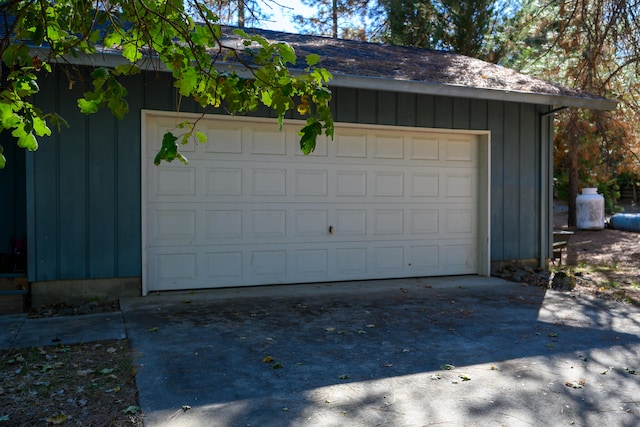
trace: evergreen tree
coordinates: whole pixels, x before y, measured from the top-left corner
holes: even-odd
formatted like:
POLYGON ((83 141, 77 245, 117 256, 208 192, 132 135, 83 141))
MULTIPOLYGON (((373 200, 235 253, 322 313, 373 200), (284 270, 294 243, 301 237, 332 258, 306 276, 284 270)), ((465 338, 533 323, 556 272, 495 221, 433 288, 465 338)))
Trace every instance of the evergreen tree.
POLYGON ((366 21, 370 0, 302 0, 304 5, 315 7, 317 11, 316 15, 311 17, 305 17, 301 15, 294 15, 294 21, 303 33, 325 36, 364 40, 368 39, 367 34, 367 25, 366 21))
POLYGON ((509 56, 509 65, 529 73, 599 96, 621 100, 618 110, 610 112, 570 110, 556 116, 555 172, 562 189, 566 189, 566 194, 569 204, 569 225, 575 225, 575 199, 581 186, 599 187, 611 207, 614 201, 618 176, 637 177, 640 172, 640 109, 640 82, 637 78, 640 67, 640 0, 576 0, 570 3, 557 0, 528 0, 523 6, 518 18, 524 36, 514 46, 514 53, 509 56))

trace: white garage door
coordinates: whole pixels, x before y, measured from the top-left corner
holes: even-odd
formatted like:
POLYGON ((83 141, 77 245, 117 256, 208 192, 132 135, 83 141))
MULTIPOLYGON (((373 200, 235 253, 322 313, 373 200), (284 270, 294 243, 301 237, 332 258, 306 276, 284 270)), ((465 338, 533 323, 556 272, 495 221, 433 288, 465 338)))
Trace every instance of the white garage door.
POLYGON ((143 158, 143 283, 145 291, 207 288, 233 286, 479 273, 481 254, 479 216, 479 192, 480 151, 479 136, 462 133, 449 133, 410 128, 337 124, 334 141, 321 140, 315 152, 309 156, 302 155, 298 147, 300 122, 289 121, 280 133, 275 121, 221 116, 203 119, 198 128, 208 136, 208 144, 192 144, 182 147, 190 163, 186 166, 179 162, 152 166, 164 132, 174 128, 178 119, 173 115, 144 113, 143 158))

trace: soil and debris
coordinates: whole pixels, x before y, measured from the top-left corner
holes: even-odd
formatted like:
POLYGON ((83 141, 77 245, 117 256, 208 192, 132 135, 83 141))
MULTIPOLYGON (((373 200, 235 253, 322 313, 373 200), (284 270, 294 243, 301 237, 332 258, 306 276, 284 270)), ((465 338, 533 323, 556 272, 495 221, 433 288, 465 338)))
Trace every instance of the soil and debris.
MULTIPOLYGON (((516 265, 506 265, 493 275, 509 280, 552 289, 592 295, 607 299, 612 299, 640 306, 640 233, 616 230, 605 228, 601 230, 585 230, 573 229, 566 248, 561 258, 550 265, 549 271, 516 265)), ((558 209, 554 209, 554 230, 568 230, 567 223, 568 212, 562 204, 558 202, 558 209)))
POLYGON ((118 311, 120 310, 119 301, 115 300, 116 301, 90 301, 74 304, 66 304, 62 303, 38 308, 31 308, 27 315, 30 318, 55 317, 60 316, 83 315, 118 311))
POLYGON ((13 426, 142 426, 142 414, 139 407, 131 347, 127 340, 111 340, 84 344, 0 350, 0 425, 13 426))

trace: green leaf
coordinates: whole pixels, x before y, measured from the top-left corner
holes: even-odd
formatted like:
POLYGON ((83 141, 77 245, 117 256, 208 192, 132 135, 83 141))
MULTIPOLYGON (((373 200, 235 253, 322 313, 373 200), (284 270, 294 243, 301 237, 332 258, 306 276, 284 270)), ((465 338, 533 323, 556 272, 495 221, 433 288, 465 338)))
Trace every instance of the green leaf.
POLYGON ((240 29, 235 29, 231 32, 234 34, 239 36, 243 38, 249 38, 249 35, 244 31, 240 29))
POLYGON ((188 163, 187 159, 179 152, 178 148, 178 144, 175 142, 179 139, 170 131, 164 134, 161 148, 157 154, 154 160, 154 164, 159 165, 163 159, 168 162, 171 162, 177 158, 183 163, 186 164, 188 163))
POLYGON ((277 46, 279 52, 283 59, 287 62, 292 63, 290 64, 295 64, 297 59, 295 52, 295 51, 292 46, 287 43, 278 43, 277 46))
POLYGON ((51 135, 51 131, 44 120, 42 118, 35 116, 37 117, 33 117, 33 128, 37 136, 47 136, 51 135))
POLYGON ((77 102, 78 106, 83 114, 92 114, 97 112, 101 103, 101 100, 88 100, 84 98, 80 98, 77 102))
POLYGON ((142 53, 138 50, 138 46, 136 44, 132 43, 127 43, 124 47, 122 51, 122 56, 124 57, 131 62, 135 62, 143 57, 142 53))
POLYGON ((5 156, 1 153, 0 154, 0 169, 4 169, 6 165, 6 160, 5 156))
POLYGON ((196 131, 195 136, 196 134, 196 139, 201 143, 206 143, 207 141, 207 135, 200 131, 196 131))
POLYGON ((122 38, 120 34, 116 31, 106 35, 104 39, 104 44, 106 47, 110 47, 119 46, 122 42, 122 38))
POLYGON ((308 54, 306 58, 306 62, 309 67, 311 67, 315 65, 320 62, 321 59, 319 55, 315 54, 308 54))
POLYGON ((307 155, 314 151, 316 146, 316 140, 318 135, 321 135, 322 131, 322 125, 317 120, 309 119, 310 123, 303 127, 299 133, 301 137, 300 142, 300 147, 302 152, 307 155))

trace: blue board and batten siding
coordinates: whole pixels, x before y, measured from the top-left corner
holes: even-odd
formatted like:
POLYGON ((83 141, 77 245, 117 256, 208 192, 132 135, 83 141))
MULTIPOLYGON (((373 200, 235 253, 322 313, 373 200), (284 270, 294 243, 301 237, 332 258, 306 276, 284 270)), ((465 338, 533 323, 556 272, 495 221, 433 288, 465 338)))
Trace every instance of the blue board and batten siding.
MULTIPOLYGON (((42 140, 38 151, 27 155, 27 214, 29 229, 29 281, 141 277, 141 178, 140 174, 141 138, 140 109, 176 111, 178 100, 167 75, 148 72, 128 80, 129 115, 119 121, 105 111, 89 116, 79 114, 75 101, 83 92, 83 84, 78 81, 70 88, 65 74, 57 73, 41 82, 42 91, 36 100, 45 111, 58 111, 69 123, 71 127, 42 140)), ((336 122, 345 122, 433 128, 491 130, 491 239, 492 261, 527 259, 537 259, 548 256, 548 240, 545 236, 549 210, 548 187, 541 179, 541 172, 547 173, 550 138, 539 115, 549 109, 545 106, 344 88, 334 88, 333 112, 336 122)), ((180 106, 181 111, 197 111, 198 107, 187 101, 180 106)), ((269 112, 263 109, 254 115, 269 116, 269 112)))

